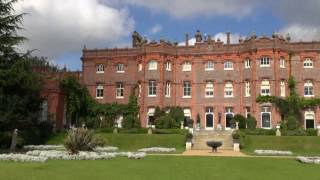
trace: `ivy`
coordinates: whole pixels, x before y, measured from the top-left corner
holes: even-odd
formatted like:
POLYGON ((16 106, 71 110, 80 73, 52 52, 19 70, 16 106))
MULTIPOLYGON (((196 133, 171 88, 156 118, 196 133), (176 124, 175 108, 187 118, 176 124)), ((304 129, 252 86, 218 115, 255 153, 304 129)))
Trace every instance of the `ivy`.
POLYGON ((290 90, 290 93, 288 97, 284 98, 279 97, 275 96, 259 96, 256 98, 256 102, 261 103, 266 103, 268 102, 274 104, 281 114, 285 116, 285 118, 291 117, 291 119, 301 119, 301 111, 306 108, 311 108, 320 105, 320 99, 318 98, 306 99, 302 97, 299 97, 298 93, 296 91, 296 84, 295 80, 293 76, 290 76, 288 82, 288 86, 290 90))

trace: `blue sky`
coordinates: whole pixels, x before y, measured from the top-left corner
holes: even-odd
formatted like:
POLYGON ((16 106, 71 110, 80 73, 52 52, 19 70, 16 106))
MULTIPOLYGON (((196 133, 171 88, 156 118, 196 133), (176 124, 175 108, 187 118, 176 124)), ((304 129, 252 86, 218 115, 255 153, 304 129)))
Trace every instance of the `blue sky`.
POLYGON ((23 45, 23 49, 38 49, 35 55, 47 56, 52 62, 62 66, 66 65, 71 70, 81 70, 81 50, 85 44, 88 48, 123 47, 131 45, 131 33, 136 30, 149 39, 158 40, 162 37, 168 40, 182 42, 187 32, 191 39, 197 29, 214 37, 224 40, 224 33, 229 30, 233 35, 235 44, 239 36, 246 37, 254 30, 258 35, 271 35, 274 31, 284 35, 289 33, 294 41, 303 41, 319 40, 320 36, 320 11, 320 0, 269 0, 265 1, 253 0, 200 0, 196 1, 192 0, 75 0, 26 0, 19 3, 16 8, 18 13, 23 12, 30 13, 25 17, 24 24, 25 30, 20 33, 30 39, 23 45))

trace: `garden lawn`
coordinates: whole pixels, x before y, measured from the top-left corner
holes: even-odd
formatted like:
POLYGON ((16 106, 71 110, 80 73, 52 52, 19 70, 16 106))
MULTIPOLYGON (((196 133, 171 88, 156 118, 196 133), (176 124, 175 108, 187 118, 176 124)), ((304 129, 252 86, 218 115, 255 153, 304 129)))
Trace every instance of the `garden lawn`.
POLYGON ((117 158, 108 160, 86 161, 65 161, 61 160, 49 161, 46 163, 24 163, 0 162, 0 179, 9 180, 76 180, 115 180, 119 179, 126 180, 193 180, 211 180, 215 179, 232 180, 249 180, 253 179, 266 180, 281 180, 285 179, 296 180, 306 179, 311 180, 319 180, 319 165, 301 164, 294 159, 268 158, 263 158, 245 157, 241 158, 221 157, 194 157, 153 155, 141 160, 135 160, 124 158, 117 158))
MULTIPOLYGON (((154 134, 150 135, 146 134, 122 134, 102 133, 98 134, 100 135, 106 140, 107 144, 107 145, 119 147, 120 151, 135 151, 142 148, 155 147, 163 147, 176 148, 178 153, 184 152, 185 148, 185 136, 180 134, 154 134)), ((63 141, 65 137, 65 134, 60 133, 53 136, 47 141, 47 144, 63 144, 63 141)))
POLYGON ((241 151, 249 154, 253 154, 254 150, 258 149, 271 150, 282 150, 291 151, 296 155, 315 155, 320 156, 320 137, 314 136, 280 136, 282 137, 272 136, 250 135, 246 135, 246 138, 241 141, 244 145, 243 149, 241 151))

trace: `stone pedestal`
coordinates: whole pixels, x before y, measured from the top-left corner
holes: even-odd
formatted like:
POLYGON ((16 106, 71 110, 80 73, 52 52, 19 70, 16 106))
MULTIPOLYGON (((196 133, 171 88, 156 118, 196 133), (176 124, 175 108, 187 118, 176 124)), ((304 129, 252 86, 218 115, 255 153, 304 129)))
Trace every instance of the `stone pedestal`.
POLYGON ((118 128, 116 126, 113 130, 114 135, 115 134, 118 134, 118 128))
POLYGON ((280 126, 278 124, 276 127, 277 131, 276 129, 276 136, 281 136, 280 126))
POLYGON ((318 125, 317 128, 317 136, 320 136, 320 125, 318 125))
POLYGON ((217 130, 222 130, 222 125, 220 124, 217 125, 217 130))
POLYGON ((236 130, 240 129, 239 128, 239 122, 236 122, 236 130))
POLYGON ((148 134, 151 135, 152 133, 152 128, 148 128, 148 134))
POLYGON ((233 147, 234 152, 240 152, 240 144, 239 143, 235 143, 234 142, 233 147))
POLYGON ((192 146, 192 142, 186 142, 186 150, 191 150, 192 146))
POLYGON ((12 135, 11 143, 10 147, 10 151, 13 152, 15 151, 17 142, 18 133, 18 129, 15 129, 12 135))
POLYGON ((184 129, 184 124, 182 120, 180 123, 180 129, 184 129))

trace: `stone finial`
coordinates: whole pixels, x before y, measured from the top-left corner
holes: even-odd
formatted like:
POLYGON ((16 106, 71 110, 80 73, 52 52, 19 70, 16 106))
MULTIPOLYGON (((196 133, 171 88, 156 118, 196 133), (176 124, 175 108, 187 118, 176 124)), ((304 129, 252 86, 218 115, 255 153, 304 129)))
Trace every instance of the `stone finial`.
POLYGON ((286 36, 286 40, 289 41, 291 40, 291 37, 289 33, 287 33, 286 36))
POLYGON ((251 38, 256 39, 257 37, 256 33, 255 32, 254 30, 251 35, 251 38))
POLYGON ((187 46, 188 48, 189 44, 189 35, 187 34, 185 34, 185 46, 187 46))
POLYGON ((239 36, 239 43, 242 43, 243 41, 243 40, 242 36, 239 36))
POLYGON ((231 33, 229 31, 226 33, 227 37, 227 44, 230 44, 230 35, 231 33))
POLYGON ((196 43, 198 43, 202 42, 202 35, 200 31, 201 30, 197 30, 195 35, 196 41, 196 43))

